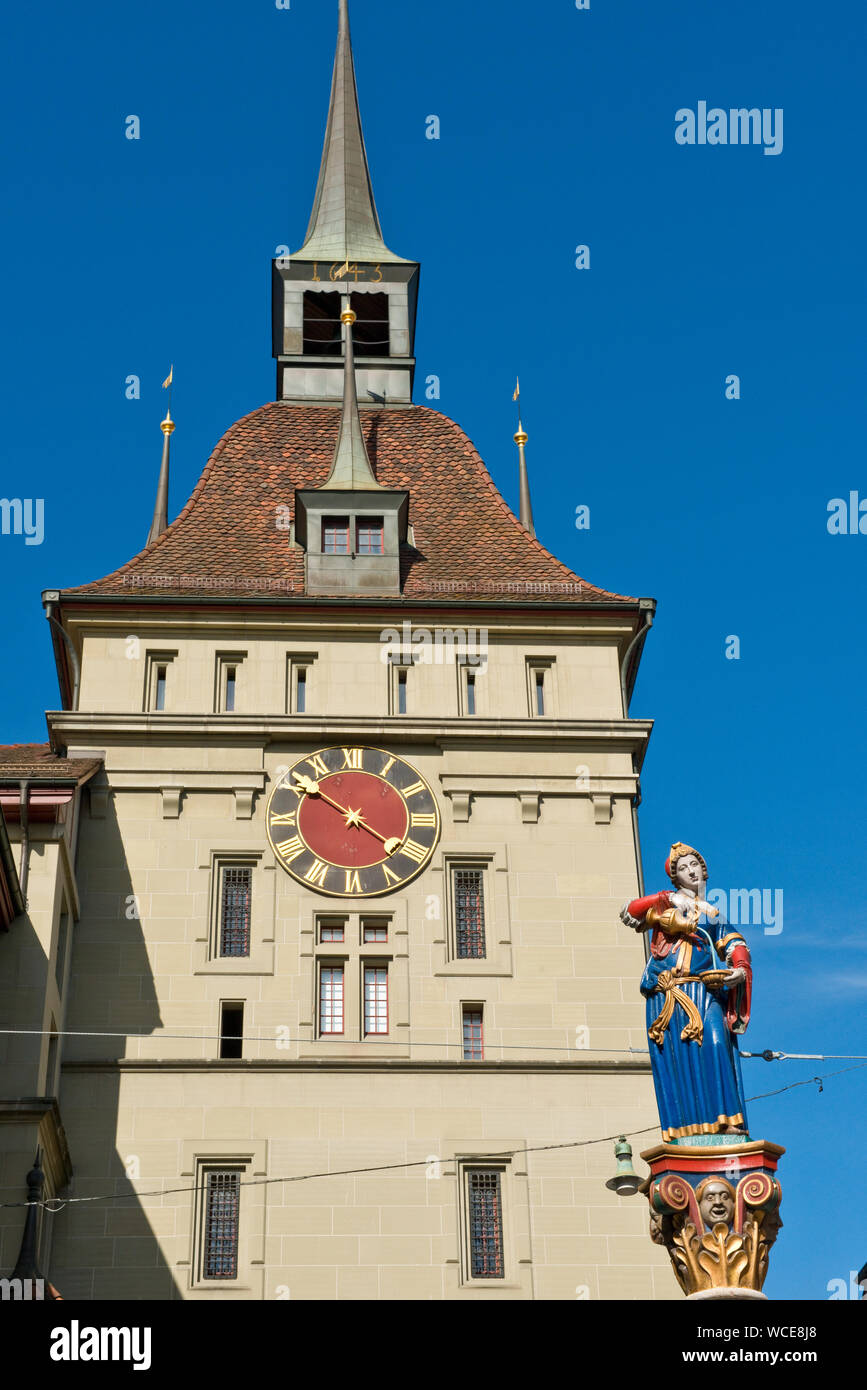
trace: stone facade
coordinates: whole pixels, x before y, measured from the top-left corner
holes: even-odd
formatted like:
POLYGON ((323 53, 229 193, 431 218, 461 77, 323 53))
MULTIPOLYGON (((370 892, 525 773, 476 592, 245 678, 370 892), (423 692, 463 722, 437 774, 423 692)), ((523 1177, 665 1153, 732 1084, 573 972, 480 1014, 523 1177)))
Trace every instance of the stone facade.
MULTIPOLYGON (((74 1038, 64 1048, 61 1106, 75 1169, 75 1194, 150 1193, 199 1185, 206 1164, 237 1165, 246 1181, 408 1164, 406 1169, 242 1188, 238 1279, 216 1284, 200 1277, 201 1212, 191 1191, 104 1205, 72 1205, 56 1218, 52 1278, 67 1298, 542 1298, 675 1296, 674 1280, 647 1234, 644 1206, 610 1194, 611 1144, 520 1154, 519 1150, 653 1127, 655 1111, 647 1058, 625 1051, 647 1047, 637 983, 643 964, 642 943, 618 927, 618 908, 637 886, 631 803, 648 724, 623 718, 618 670, 629 624, 488 617, 489 650, 476 719, 460 716, 456 660, 413 666, 407 715, 390 715, 381 634, 393 616, 385 609, 366 623, 318 630, 285 619, 270 633, 261 619, 214 631, 214 621, 152 624, 143 610, 111 629, 102 612, 82 613, 71 627, 83 653, 80 709, 51 715, 52 734, 77 754, 100 752, 105 764, 84 806, 78 864, 82 914, 76 928, 68 1029, 115 1037, 74 1038), (267 790, 298 756, 338 743, 386 747, 414 765, 439 795, 443 834, 430 866, 403 891, 377 900, 335 900, 301 888, 276 864, 264 834, 267 790), (468 1276, 462 1170, 472 1157, 502 1166, 505 1270, 496 1281, 468 1276), (252 940, 249 960, 214 958, 215 874, 221 861, 246 857, 252 865, 252 940), (346 918, 347 1032, 341 1041, 319 1037, 316 1016, 316 961, 336 956, 315 930, 322 916, 346 918), (455 960, 449 872, 463 861, 484 866, 489 952, 484 960, 455 960), (359 1019, 360 961, 388 961, 391 1011, 388 1037, 364 1040, 359 1019), (286 670, 296 651, 314 655, 306 715, 285 714, 286 670), (227 999, 245 1003, 243 1057, 219 1060, 220 1004, 227 999), (164 711, 144 712, 147 660, 150 652, 172 653, 164 711), (239 654, 236 711, 215 712, 216 661, 227 648, 239 654), (550 664, 551 715, 531 717, 526 663, 543 656, 550 664), (467 1002, 483 1006, 485 1059, 462 1061, 461 1013, 467 1002), (364 919, 389 922, 385 946, 359 943, 364 919)), ((442 626, 467 628, 467 614, 455 610, 442 626)))

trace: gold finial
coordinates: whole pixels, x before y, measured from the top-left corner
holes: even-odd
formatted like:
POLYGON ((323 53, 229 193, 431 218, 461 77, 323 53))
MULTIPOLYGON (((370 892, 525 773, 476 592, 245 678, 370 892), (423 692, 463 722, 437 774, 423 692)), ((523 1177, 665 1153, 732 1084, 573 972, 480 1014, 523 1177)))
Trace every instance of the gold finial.
POLYGON ((160 428, 166 437, 170 436, 174 431, 176 427, 174 422, 172 421, 169 410, 167 413, 166 417, 161 423, 160 428))
POLYGON ((353 324, 357 321, 357 316, 351 307, 345 307, 341 313, 341 322, 344 324, 353 324))
POLYGON ((519 418, 518 427, 518 431, 514 436, 514 440, 519 447, 524 447, 528 442, 529 437, 523 428, 521 421, 519 418))

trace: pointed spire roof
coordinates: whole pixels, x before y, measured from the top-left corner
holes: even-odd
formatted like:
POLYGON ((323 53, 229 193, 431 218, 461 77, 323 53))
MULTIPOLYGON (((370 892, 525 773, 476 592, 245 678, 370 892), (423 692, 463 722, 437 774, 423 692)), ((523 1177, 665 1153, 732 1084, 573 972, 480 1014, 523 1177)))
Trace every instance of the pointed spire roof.
POLYGON ((168 527, 169 476, 170 470, 170 437, 176 427, 167 410, 167 415, 160 427, 164 436, 164 441, 161 466, 154 513, 145 548, 149 548, 168 527))
POLYGON ((321 166, 311 218, 304 245, 297 254, 298 258, 325 261, 363 261, 409 263, 389 250, 384 243, 375 203, 361 124, 349 21, 347 0, 339 0, 339 28, 328 119, 321 166))
POLYGON ((373 472, 363 437, 357 394, 352 330, 356 316, 350 305, 350 296, 344 296, 341 320, 344 326, 344 390, 342 416, 334 458, 329 476, 320 490, 361 491, 384 491, 373 472))

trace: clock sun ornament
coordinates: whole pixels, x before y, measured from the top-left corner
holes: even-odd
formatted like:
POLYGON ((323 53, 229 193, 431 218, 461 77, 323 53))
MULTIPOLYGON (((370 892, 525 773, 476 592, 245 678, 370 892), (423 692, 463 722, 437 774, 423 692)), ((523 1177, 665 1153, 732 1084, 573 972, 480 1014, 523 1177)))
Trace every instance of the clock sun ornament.
POLYGON ((438 842, 441 822, 438 805, 430 786, 410 764, 382 749, 365 747, 331 747, 306 756, 294 764, 275 787, 268 802, 266 820, 269 842, 282 867, 302 885, 332 897, 378 897, 403 887, 426 867, 438 842))

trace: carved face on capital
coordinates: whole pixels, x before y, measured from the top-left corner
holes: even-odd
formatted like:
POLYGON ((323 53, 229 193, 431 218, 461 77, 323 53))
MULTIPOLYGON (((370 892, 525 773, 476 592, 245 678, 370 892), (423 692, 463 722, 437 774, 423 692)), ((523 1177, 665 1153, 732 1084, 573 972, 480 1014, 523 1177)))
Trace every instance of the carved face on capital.
POLYGON ((734 1217, 735 1203, 734 1192, 728 1183, 720 1179, 711 1179, 701 1185, 699 1196, 699 1210, 706 1226, 711 1229, 715 1224, 720 1223, 730 1226, 734 1217))
POLYGON ((700 860, 693 853, 681 857, 676 861, 675 876, 677 887, 685 889, 697 894, 702 890, 704 882, 704 870, 700 860))

